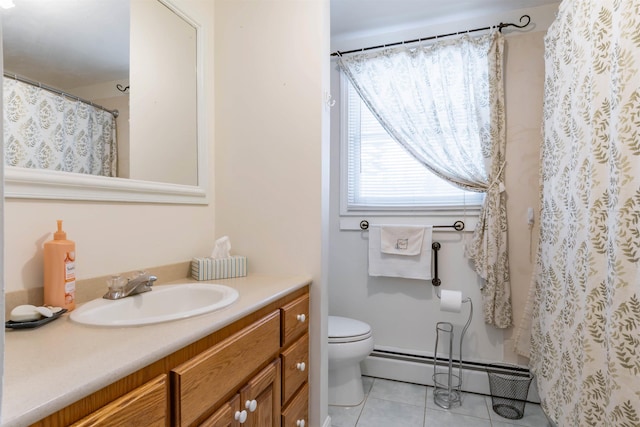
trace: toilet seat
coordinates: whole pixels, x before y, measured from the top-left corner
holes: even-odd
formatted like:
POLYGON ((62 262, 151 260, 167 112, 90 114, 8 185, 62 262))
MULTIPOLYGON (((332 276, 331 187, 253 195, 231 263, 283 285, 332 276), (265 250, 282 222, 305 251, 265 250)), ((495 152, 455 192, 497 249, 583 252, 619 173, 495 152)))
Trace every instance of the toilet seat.
POLYGON ((365 340, 372 336, 370 325, 366 323, 354 319, 337 316, 328 316, 328 340, 329 344, 334 343, 347 343, 365 340))

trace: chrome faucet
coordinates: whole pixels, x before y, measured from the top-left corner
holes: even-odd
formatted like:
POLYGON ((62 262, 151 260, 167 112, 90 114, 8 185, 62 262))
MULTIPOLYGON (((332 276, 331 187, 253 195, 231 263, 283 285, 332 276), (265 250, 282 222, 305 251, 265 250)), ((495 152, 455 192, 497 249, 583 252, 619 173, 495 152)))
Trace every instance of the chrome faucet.
POLYGON ((138 276, 128 279, 126 284, 123 284, 123 279, 119 276, 113 276, 109 282, 109 291, 102 298, 113 300, 120 299, 137 294, 143 293, 151 290, 154 283, 157 279, 157 277, 141 271, 138 276))

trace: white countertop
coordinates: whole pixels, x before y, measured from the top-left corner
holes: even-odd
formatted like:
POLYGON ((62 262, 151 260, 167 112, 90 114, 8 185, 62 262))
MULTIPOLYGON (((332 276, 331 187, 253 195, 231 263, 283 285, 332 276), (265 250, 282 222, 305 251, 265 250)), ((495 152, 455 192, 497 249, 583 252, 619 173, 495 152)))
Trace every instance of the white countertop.
MULTIPOLYGON (((291 277, 248 276, 239 278, 212 281, 203 283, 221 283, 237 289, 240 295, 237 301, 228 307, 212 313, 164 323, 136 327, 106 328, 87 326, 72 322, 67 314, 52 322, 35 329, 17 330, 6 330, 5 341, 4 381, 1 426, 5 427, 29 425, 62 408, 136 371, 282 297, 310 283, 310 278, 301 276, 291 277)), ((196 282, 189 278, 180 282, 196 282)))

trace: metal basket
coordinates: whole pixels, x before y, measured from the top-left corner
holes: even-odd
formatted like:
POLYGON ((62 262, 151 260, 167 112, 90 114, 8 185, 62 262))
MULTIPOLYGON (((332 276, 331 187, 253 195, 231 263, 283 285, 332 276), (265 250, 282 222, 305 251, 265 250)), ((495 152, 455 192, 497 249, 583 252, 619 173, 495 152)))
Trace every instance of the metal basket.
POLYGON ((533 376, 530 372, 516 372, 506 373, 503 371, 497 371, 487 370, 489 381, 492 404, 493 411, 504 418, 513 419, 520 419, 523 417, 529 389, 533 376))

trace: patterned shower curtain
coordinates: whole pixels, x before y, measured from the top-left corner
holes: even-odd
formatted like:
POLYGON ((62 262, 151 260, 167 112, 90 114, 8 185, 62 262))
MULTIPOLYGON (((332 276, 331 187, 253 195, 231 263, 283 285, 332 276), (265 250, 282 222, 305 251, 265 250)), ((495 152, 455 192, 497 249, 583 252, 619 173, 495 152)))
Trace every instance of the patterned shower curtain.
POLYGON ((550 418, 560 426, 640 426, 640 56, 640 2, 636 0, 564 0, 546 38, 546 69, 543 140, 541 159, 541 232, 534 283, 531 364, 536 375, 543 407, 550 418))
POLYGON ((4 132, 5 164, 11 166, 62 171, 105 176, 116 176, 117 170, 116 118, 110 113, 87 104, 14 79, 4 77, 4 132))

